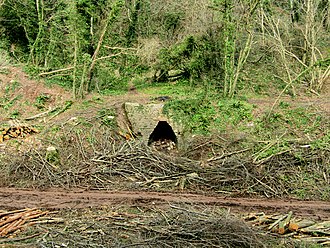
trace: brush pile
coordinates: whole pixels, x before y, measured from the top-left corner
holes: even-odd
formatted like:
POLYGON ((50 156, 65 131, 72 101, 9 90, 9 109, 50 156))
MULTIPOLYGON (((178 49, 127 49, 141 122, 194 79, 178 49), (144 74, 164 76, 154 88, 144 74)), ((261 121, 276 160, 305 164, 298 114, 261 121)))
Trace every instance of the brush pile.
POLYGON ((318 148, 313 149, 291 145, 290 151, 270 155, 265 159, 260 160, 260 156, 255 162, 255 152, 253 147, 244 147, 236 143, 207 140, 205 142, 191 143, 191 147, 183 154, 180 150, 174 149, 169 152, 161 152, 136 140, 130 141, 123 141, 121 137, 114 136, 111 130, 95 129, 93 136, 86 132, 67 132, 51 142, 47 147, 56 145, 59 157, 56 163, 52 163, 47 154, 46 148, 32 148, 18 156, 8 156, 3 158, 6 170, 0 171, 3 186, 13 185, 23 181, 26 186, 39 188, 56 187, 70 188, 75 187, 104 190, 138 189, 168 191, 185 190, 193 192, 224 193, 231 196, 261 196, 278 198, 287 196, 300 198, 303 193, 306 199, 316 200, 320 199, 329 200, 329 194, 323 194, 329 186, 330 180, 329 176, 330 150, 318 148))
POLYGON ((207 209, 200 210, 188 205, 171 205, 169 209, 145 208, 141 206, 128 209, 117 209, 113 213, 113 208, 95 209, 91 213, 91 209, 80 210, 80 212, 69 210, 65 210, 61 213, 67 215, 66 219, 65 228, 61 225, 53 225, 46 227, 49 234, 45 239, 40 240, 41 247, 64 247, 63 244, 67 247, 121 247, 150 247, 161 248, 165 247, 190 248, 233 247, 252 248, 260 248, 264 247, 265 238, 243 222, 235 217, 223 212, 211 209, 207 209))

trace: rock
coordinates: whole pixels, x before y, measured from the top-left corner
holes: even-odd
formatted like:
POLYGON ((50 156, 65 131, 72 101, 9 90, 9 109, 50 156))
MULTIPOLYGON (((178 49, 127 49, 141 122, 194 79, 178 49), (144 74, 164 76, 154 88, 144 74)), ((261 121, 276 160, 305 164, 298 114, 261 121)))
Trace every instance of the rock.
POLYGON ((46 161, 50 163, 53 167, 57 169, 60 164, 60 156, 58 150, 53 146, 49 146, 51 147, 47 147, 46 151, 46 155, 45 157, 46 161))

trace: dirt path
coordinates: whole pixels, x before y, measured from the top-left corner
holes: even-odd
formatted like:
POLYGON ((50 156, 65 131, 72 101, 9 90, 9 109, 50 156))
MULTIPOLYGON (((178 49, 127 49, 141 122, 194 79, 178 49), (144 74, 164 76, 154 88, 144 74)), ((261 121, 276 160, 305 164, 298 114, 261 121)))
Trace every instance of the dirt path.
POLYGON ((160 207, 164 207, 177 203, 193 203, 194 205, 209 206, 217 206, 227 208, 234 212, 257 212, 262 211, 272 213, 281 213, 290 211, 294 211, 295 215, 317 219, 330 219, 330 202, 289 200, 257 198, 231 198, 215 196, 208 196, 195 194, 175 193, 143 192, 115 191, 80 191, 78 190, 66 191, 59 189, 54 189, 43 191, 24 189, 0 188, 0 208, 10 209, 14 209, 30 207, 34 207, 50 209, 79 208, 95 207, 109 205, 140 205, 160 207))

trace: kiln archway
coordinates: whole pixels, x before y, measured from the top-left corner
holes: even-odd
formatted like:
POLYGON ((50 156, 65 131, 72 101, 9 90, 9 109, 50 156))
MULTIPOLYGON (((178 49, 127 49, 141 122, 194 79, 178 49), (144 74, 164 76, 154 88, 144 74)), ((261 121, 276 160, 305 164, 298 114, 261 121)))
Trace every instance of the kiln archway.
POLYGON ((177 144, 177 138, 172 128, 168 123, 167 121, 159 121, 157 125, 151 134, 150 134, 148 142, 148 145, 152 144, 154 142, 161 140, 170 140, 177 144))

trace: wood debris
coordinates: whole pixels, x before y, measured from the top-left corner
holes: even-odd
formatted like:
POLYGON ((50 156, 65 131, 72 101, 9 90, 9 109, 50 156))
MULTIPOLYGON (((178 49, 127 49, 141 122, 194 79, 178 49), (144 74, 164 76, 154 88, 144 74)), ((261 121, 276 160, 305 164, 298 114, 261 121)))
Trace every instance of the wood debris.
POLYGON ((169 139, 162 139, 152 142, 151 147, 156 150, 164 152, 167 152, 178 149, 177 148, 175 142, 169 139))
POLYGON ((244 217, 243 219, 252 225, 257 226, 264 230, 268 231, 275 234, 284 236, 291 237, 308 242, 315 242, 322 245, 328 245, 330 242, 330 221, 317 222, 312 220, 302 219, 294 217, 292 210, 288 213, 283 215, 266 215, 263 213, 252 213, 244 217))
POLYGON ((28 135, 36 133, 40 133, 38 132, 40 131, 32 127, 24 126, 14 126, 12 127, 4 127, 0 128, 0 143, 6 140, 8 140, 14 138, 22 138, 28 135))
POLYGON ((58 218, 47 217, 47 214, 49 214, 49 211, 44 211, 37 209, 32 209, 26 208, 28 209, 24 209, 12 211, 0 211, 0 239, 6 237, 13 237, 16 233, 25 229, 30 226, 37 224, 52 223, 59 223, 65 220, 58 218))

